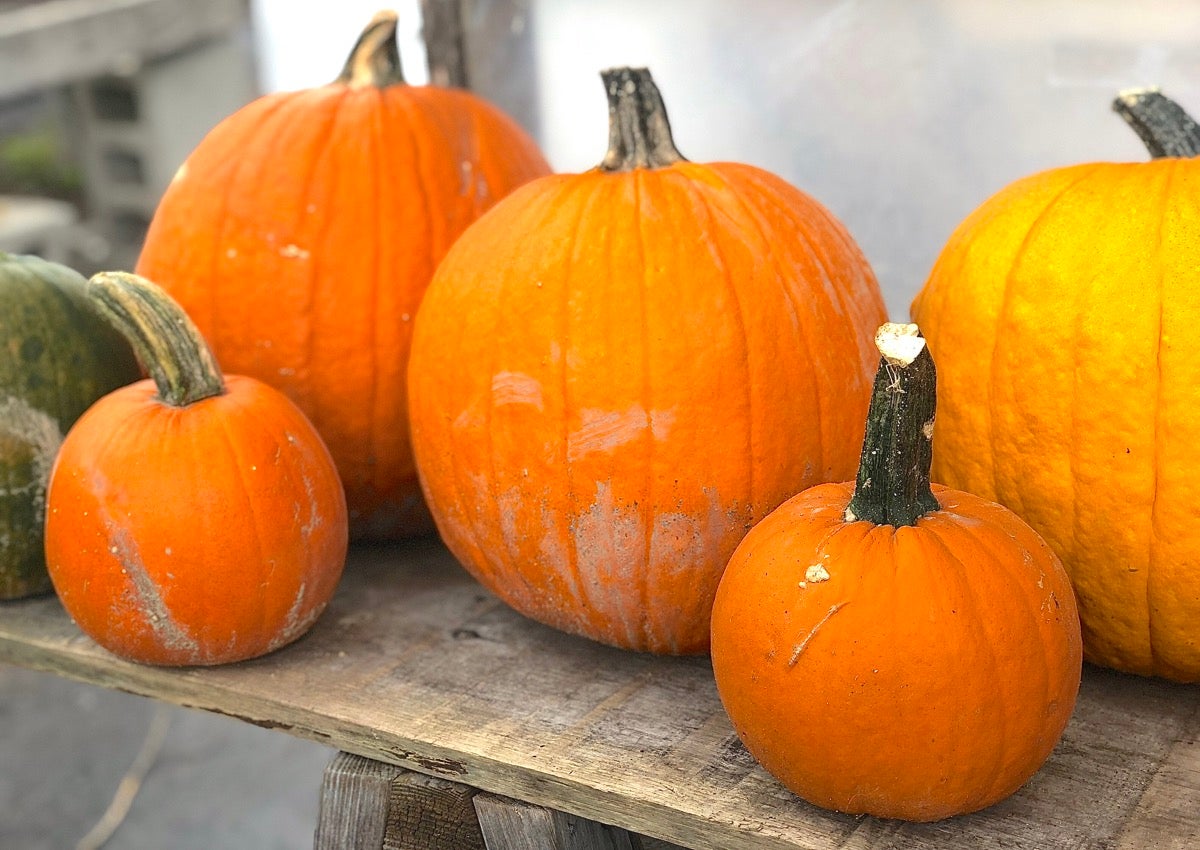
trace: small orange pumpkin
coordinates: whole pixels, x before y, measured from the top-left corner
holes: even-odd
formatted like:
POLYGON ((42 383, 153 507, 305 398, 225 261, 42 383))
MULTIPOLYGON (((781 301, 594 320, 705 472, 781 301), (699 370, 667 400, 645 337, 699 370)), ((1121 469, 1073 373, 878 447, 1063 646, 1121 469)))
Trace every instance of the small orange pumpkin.
POLYGON ((879 334, 881 354, 857 482, 820 485, 793 497, 749 532, 733 555, 717 592, 712 621, 712 658, 717 687, 739 737, 765 768, 799 796, 820 806, 848 813, 928 821, 983 808, 1011 794, 1036 772, 1057 742, 1073 710, 1080 681, 1082 647, 1070 581, 1057 558, 1036 533, 1006 508, 960 492, 928 483, 936 388, 933 362, 915 325, 883 325, 879 334))
POLYGON ((1093 163, 1049 170, 1014 182, 981 205, 952 234, 911 308, 940 364, 946 398, 940 415, 933 474, 940 480, 1009 506, 1042 535, 1064 562, 1078 594, 1087 660, 1119 670, 1189 682, 1200 680, 1200 340, 1194 331, 1200 318, 1200 201, 1200 128, 1175 104, 1156 91, 1129 92, 1115 103, 1156 157, 1150 162, 1093 163))
POLYGON ((130 660, 158 665, 209 665, 242 660, 274 650, 303 635, 323 610, 339 582, 347 550, 347 517, 343 492, 331 457, 310 423, 284 395, 251 377, 222 376, 196 328, 160 288, 135 276, 114 272, 93 277, 87 289, 101 312, 128 338, 151 377, 108 394, 91 406, 68 432, 52 470, 47 493, 46 556, 50 578, 66 610, 84 632, 113 653, 130 660))
POLYGON ((354 537, 385 539, 431 530, 422 502, 408 436, 405 375, 413 318, 437 263, 464 228, 510 190, 550 170, 534 143, 507 115, 468 91, 403 84, 395 41, 396 15, 382 11, 365 30, 336 82, 323 87, 264 96, 232 115, 211 131, 182 166, 155 212, 136 270, 161 284, 195 320, 226 370, 259 379, 285 392, 308 416, 328 444, 345 485, 354 537))
POLYGON ((676 150, 659 93, 645 68, 604 72, 610 112, 610 148, 601 165, 583 174, 547 176, 516 191, 468 229, 440 265, 418 317, 409 372, 412 437, 426 496, 444 540, 469 571, 518 611, 561 629, 621 647, 663 653, 700 653, 708 648, 711 603, 722 568, 747 527, 808 484, 852 475, 875 359, 870 337, 885 313, 873 272, 845 229, 824 207, 778 177, 747 164, 687 162, 676 150))

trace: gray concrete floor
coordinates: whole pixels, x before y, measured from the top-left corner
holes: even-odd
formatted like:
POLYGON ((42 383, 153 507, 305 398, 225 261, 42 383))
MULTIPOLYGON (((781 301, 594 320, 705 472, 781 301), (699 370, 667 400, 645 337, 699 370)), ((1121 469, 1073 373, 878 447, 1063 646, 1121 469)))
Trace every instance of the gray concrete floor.
MULTIPOLYGON (((322 771, 335 752, 329 748, 229 718, 173 707, 166 741, 127 816, 104 850, 291 850, 312 846, 322 771)), ((155 712, 155 703, 143 698, 68 681, 46 674, 0 666, 0 849, 5 850, 71 850, 101 816, 139 750, 155 712)))

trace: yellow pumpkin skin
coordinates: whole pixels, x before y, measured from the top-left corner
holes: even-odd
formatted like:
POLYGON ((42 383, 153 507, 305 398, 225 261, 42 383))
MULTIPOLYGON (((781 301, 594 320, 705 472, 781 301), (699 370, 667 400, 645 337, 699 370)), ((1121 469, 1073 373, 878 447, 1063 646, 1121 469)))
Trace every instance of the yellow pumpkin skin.
POLYGON ((987 201, 955 230, 911 309, 939 366, 940 394, 933 468, 933 479, 1008 506, 1034 527, 1059 555, 1072 578, 1081 614, 1086 659, 1118 670, 1190 682, 1200 680, 1200 342, 1194 333, 1200 302, 1195 270, 1200 264, 1200 160, 1169 157, 1144 163, 1098 163, 1051 170, 1016 182, 987 201))

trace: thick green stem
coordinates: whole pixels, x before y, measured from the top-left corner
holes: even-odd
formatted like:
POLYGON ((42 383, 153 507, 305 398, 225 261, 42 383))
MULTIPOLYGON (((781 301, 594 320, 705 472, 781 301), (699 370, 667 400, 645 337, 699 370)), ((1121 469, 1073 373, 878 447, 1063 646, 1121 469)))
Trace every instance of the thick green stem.
POLYGON ((917 518, 941 508, 930 488, 933 428, 936 409, 936 370, 927 346, 916 325, 887 323, 881 326, 876 335, 876 344, 882 356, 873 387, 855 490, 846 512, 846 521, 865 520, 878 525, 915 525, 917 518))
POLYGON ((360 35, 335 83, 345 84, 353 88, 372 86, 381 88, 386 86, 404 83, 396 38, 397 16, 394 11, 386 10, 377 13, 360 35))
POLYGON ((104 272, 96 275, 88 282, 87 293, 103 317, 128 340, 140 362, 156 384, 160 400, 173 407, 183 407, 226 392, 223 377, 212 353, 199 331, 177 303, 163 289, 143 278, 123 272, 104 272))
POLYGON ((1113 109, 1134 129, 1154 158, 1171 157, 1192 157, 1200 155, 1200 126, 1175 102, 1154 88, 1126 90, 1120 93, 1113 103, 1113 109))
POLYGON ((622 67, 601 71, 609 106, 609 148, 600 166, 600 170, 608 172, 623 172, 637 169, 665 167, 685 159, 675 147, 666 111, 659 91, 647 69, 622 67))

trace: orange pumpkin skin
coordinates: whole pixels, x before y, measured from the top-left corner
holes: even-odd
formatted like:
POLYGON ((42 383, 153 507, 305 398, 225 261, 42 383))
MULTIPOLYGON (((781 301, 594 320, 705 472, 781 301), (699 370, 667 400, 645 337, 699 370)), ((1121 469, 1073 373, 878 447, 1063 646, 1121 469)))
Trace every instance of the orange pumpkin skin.
POLYGON ((1012 507, 1048 541, 1071 574, 1080 607, 1087 660, 1120 670, 1190 682, 1200 681, 1200 530, 1196 508, 1200 470, 1200 352, 1194 330, 1200 302, 1194 271, 1200 261, 1200 159, 1172 157, 1141 163, 1095 163, 1055 169, 1017 181, 988 200, 955 230, 911 309, 939 363, 946 396, 937 424, 934 478, 1012 507))
MULTIPOLYGON (((413 318, 436 265, 461 231, 499 198, 550 169, 531 138, 499 110, 469 92, 400 83, 397 68, 382 80, 376 67, 362 79, 341 81, 314 89, 265 96, 238 111, 213 129, 186 161, 165 194, 151 224, 136 270, 162 285, 192 316, 227 372, 256 377, 286 393, 316 426, 336 461, 346 491, 355 538, 387 539, 430 530, 409 445, 405 377, 413 318)), ((393 44, 395 17, 384 15, 364 35, 365 47, 378 51, 393 44)))
POLYGON ((1005 508, 968 494, 934 485, 940 508, 901 528, 844 519, 854 483, 820 485, 792 498, 748 533, 734 554, 722 579, 713 610, 713 665, 720 696, 746 748, 794 793, 817 805, 848 813, 928 821, 984 808, 1014 792, 1032 776, 1051 752, 1072 713, 1080 680, 1081 643, 1070 581, 1055 555, 1031 529, 1005 508))
POLYGON ((204 665, 239 661, 269 652, 301 636, 331 599, 344 566, 348 536, 346 501, 331 455, 303 413, 280 392, 253 378, 223 375, 194 323, 160 287, 133 274, 100 273, 87 283, 87 294, 101 315, 129 341, 150 378, 101 397, 77 420, 62 443, 47 484, 45 542, 48 574, 63 604, 80 628, 105 648, 129 660, 159 665, 204 665))
POLYGON ((161 403, 152 380, 143 380, 97 401, 67 434, 51 475, 46 530, 47 565, 59 599, 81 629, 98 643, 123 658, 156 665, 210 665, 245 659, 271 651, 304 634, 327 604, 340 578, 347 547, 345 500, 329 454, 299 410, 277 391, 251 378, 226 376, 227 393, 180 409, 161 403))
POLYGON ((777 177, 742 163, 699 164, 680 160, 669 165, 546 177, 516 191, 466 231, 440 266, 418 316, 409 373, 412 437, 425 494, 445 543, 474 576, 518 611, 554 627, 623 648, 675 654, 706 652, 712 600, 723 565, 749 526, 800 488, 853 473, 875 356, 870 336, 885 312, 875 279, 847 231, 818 203, 777 177))

